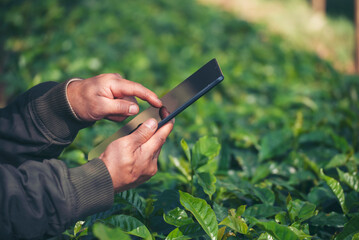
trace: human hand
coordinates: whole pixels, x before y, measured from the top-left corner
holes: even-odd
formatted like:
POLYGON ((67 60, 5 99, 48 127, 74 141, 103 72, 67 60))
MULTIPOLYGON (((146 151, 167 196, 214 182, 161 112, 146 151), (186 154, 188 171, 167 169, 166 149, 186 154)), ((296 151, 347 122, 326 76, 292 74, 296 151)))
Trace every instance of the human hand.
POLYGON ((161 148, 165 142, 167 137, 173 129, 174 120, 169 122, 159 129, 157 131, 157 121, 154 119, 150 119, 146 121, 131 134, 112 142, 101 155, 99 158, 104 162, 111 176, 115 192, 121 192, 135 187, 148 180, 157 173, 157 161, 161 148))
POLYGON ((114 73, 103 74, 80 81, 75 81, 70 83, 67 88, 67 94, 69 103, 79 119, 85 121, 94 121, 106 118, 115 121, 122 121, 129 116, 137 114, 139 110, 135 97, 137 97, 148 102, 155 107, 161 107, 162 103, 154 93, 140 84, 122 78, 120 74, 114 73))

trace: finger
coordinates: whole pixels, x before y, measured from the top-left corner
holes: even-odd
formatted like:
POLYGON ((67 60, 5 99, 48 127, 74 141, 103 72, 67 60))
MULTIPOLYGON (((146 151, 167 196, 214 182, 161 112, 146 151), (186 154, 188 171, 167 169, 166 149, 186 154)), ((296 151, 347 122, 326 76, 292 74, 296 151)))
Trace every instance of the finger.
POLYGON ((116 122, 121 122, 127 119, 127 116, 122 116, 114 115, 110 115, 112 116, 107 116, 106 119, 116 122))
POLYGON ((121 98, 124 96, 135 96, 145 101, 149 102, 152 106, 157 107, 161 107, 163 103, 159 99, 156 94, 142 85, 138 83, 130 81, 125 79, 121 79, 121 81, 117 81, 116 84, 115 84, 111 86, 111 90, 114 96, 117 97, 121 98))
POLYGON ((137 104, 133 101, 129 101, 124 99, 104 99, 104 103, 102 105, 102 110, 104 115, 107 116, 115 115, 128 116, 134 115, 138 113, 139 112, 139 108, 137 104))
POLYGON ((171 119, 171 121, 167 123, 159 129, 157 131, 146 143, 144 147, 146 147, 146 151, 152 152, 155 153, 159 152, 161 148, 165 142, 167 138, 171 132, 173 128, 173 122, 171 119))
POLYGON ((162 106, 160 109, 159 114, 162 120, 168 116, 170 115, 170 113, 165 106, 162 106))
POLYGON ((145 143, 153 136, 156 131, 157 127, 157 121, 154 119, 152 118, 147 120, 133 132, 130 136, 134 142, 135 141, 140 146, 145 143))

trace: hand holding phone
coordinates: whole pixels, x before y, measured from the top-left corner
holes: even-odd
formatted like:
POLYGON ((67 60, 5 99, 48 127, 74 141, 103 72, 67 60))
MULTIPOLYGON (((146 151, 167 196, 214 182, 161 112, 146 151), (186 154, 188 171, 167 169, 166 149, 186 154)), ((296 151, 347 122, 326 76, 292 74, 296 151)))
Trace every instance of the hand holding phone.
POLYGON ((92 159, 101 155, 101 154, 112 141, 129 134, 139 127, 143 122, 150 118, 155 118, 158 122, 158 128, 162 127, 165 124, 201 97, 224 79, 222 72, 216 60, 217 59, 212 59, 193 74, 161 98, 163 105, 161 108, 150 107, 139 114, 110 137, 105 140, 92 150, 91 150, 87 159, 92 159))

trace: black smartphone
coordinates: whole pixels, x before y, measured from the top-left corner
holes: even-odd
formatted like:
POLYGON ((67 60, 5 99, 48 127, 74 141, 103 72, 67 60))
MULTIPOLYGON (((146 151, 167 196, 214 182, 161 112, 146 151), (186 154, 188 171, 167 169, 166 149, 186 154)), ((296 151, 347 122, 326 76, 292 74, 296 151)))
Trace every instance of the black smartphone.
POLYGON ((180 113, 197 100, 214 87, 224 79, 222 72, 216 59, 212 59, 189 77, 161 98, 163 105, 161 108, 150 107, 139 114, 120 129, 89 152, 88 159, 92 159, 99 156, 111 142, 121 137, 128 135, 138 128, 143 122, 150 118, 155 118, 158 122, 158 128, 162 127, 165 124, 180 113))

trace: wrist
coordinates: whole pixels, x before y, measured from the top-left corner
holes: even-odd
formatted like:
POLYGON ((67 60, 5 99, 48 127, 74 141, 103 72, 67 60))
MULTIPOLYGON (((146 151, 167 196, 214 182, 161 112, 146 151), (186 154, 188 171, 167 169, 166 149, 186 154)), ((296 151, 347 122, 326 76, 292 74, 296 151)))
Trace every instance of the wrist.
POLYGON ((75 101, 77 93, 76 92, 78 85, 79 81, 84 80, 80 78, 73 78, 69 80, 68 81, 66 84, 66 98, 71 111, 74 117, 79 121, 83 121, 76 112, 73 106, 74 106, 75 101))

